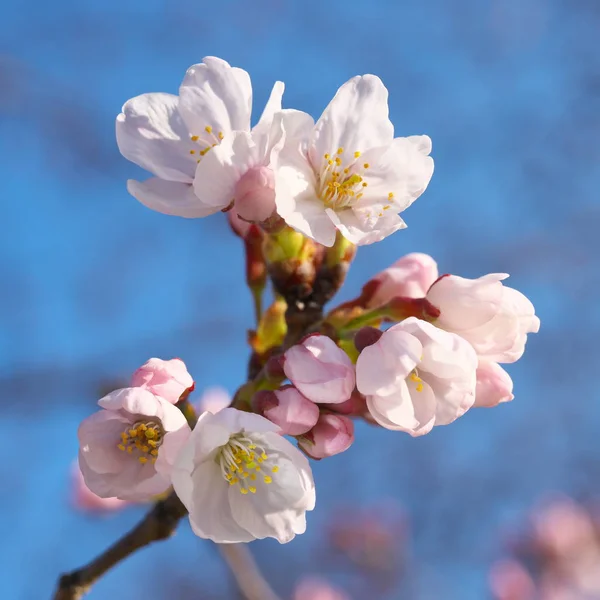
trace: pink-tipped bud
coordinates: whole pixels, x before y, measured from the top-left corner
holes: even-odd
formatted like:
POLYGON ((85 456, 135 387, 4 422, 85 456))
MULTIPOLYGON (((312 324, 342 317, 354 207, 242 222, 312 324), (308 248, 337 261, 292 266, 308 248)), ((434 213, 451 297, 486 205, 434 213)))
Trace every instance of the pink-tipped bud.
POLYGON ((354 344, 357 350, 360 352, 365 348, 374 344, 378 341, 383 334, 382 331, 374 327, 366 326, 357 331, 354 338, 354 344))
POLYGON ((275 210, 275 181, 272 169, 262 166, 250 168, 240 179, 235 186, 235 204, 234 209, 242 219, 253 222, 260 222, 269 218, 275 210))
POLYGON ((313 428, 319 419, 319 409, 315 404, 306 398, 296 389, 292 386, 286 386, 276 391, 260 391, 253 397, 252 404, 256 411, 280 427, 282 435, 301 435, 313 428))
POLYGON ((249 231, 252 224, 240 218, 235 210, 229 210, 226 214, 230 226, 235 235, 243 239, 245 239, 249 231))
POLYGON ((134 372, 131 381, 131 387, 141 387, 175 405, 180 399, 183 393, 193 391, 194 385, 194 381, 188 371, 184 362, 180 359, 176 358, 169 360, 164 360, 157 358, 151 358, 147 362, 134 372))
POLYGON ((513 384, 512 380, 508 374, 501 366, 494 362, 489 362, 480 360, 478 365, 476 374, 477 378, 476 388, 475 407, 494 407, 501 403, 509 401, 513 399, 513 384))
POLYGON ((303 339, 300 343, 289 348, 285 353, 283 367, 286 376, 304 396, 316 403, 341 403, 349 399, 355 387, 355 368, 347 354, 330 338, 324 335, 314 334, 303 339))
POLYGON ((419 253, 412 253, 401 258, 390 267, 376 275, 363 290, 363 295, 367 308, 373 308, 388 303, 393 297, 421 298, 425 296, 429 288, 439 276, 436 262, 430 255, 419 253))
POLYGON ((348 449, 354 440, 354 425, 352 420, 346 416, 333 414, 321 414, 317 423, 312 430, 300 437, 298 441, 300 448, 313 458, 320 459, 338 454, 348 449))
POLYGON ((356 389, 349 400, 339 404, 328 404, 326 408, 334 412, 350 416, 363 416, 369 414, 365 397, 359 392, 356 389))

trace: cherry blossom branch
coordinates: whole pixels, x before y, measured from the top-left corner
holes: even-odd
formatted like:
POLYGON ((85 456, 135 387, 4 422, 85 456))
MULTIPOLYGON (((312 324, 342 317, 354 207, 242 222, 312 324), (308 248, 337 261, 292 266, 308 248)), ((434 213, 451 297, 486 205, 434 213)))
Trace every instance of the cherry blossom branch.
POLYGON ((250 552, 246 546, 242 544, 220 544, 218 546, 221 554, 228 565, 235 579, 239 589, 247 600, 280 600, 260 572, 250 552))
POLYGON ((147 515, 129 532, 95 559, 83 567, 61 576, 53 600, 80 600, 89 590, 91 586, 112 568, 138 550, 156 541, 160 541, 168 538, 173 534, 181 518, 187 514, 187 510, 173 491, 166 498, 156 503, 147 515))

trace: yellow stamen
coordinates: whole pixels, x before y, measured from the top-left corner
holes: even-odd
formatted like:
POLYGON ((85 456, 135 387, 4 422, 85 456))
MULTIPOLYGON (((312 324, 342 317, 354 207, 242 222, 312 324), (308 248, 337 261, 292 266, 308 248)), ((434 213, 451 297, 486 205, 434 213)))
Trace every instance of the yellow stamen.
POLYGON ((210 134, 212 133, 212 127, 210 126, 206 126, 205 129, 206 132, 210 134))

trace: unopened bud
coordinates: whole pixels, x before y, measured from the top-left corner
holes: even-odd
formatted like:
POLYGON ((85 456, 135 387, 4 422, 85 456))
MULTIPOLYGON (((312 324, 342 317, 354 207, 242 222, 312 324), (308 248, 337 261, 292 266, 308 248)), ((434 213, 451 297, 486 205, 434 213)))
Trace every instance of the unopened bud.
POLYGON ((319 409, 315 404, 306 398, 296 389, 292 386, 286 386, 276 391, 260 391, 255 394, 252 401, 253 408, 259 413, 280 427, 282 435, 300 435, 305 433, 315 426, 319 417, 319 409))
POLYGON ((234 209, 242 219, 253 222, 260 222, 269 218, 275 210, 275 189, 274 174, 271 168, 263 166, 258 166, 249 169, 240 179, 236 185, 235 190, 235 202, 234 209))
POLYGON ((383 334, 382 331, 374 327, 368 326, 362 328, 357 331, 354 337, 354 344, 359 353, 365 348, 374 344, 378 341, 383 334))
POLYGON ((299 438, 298 443, 301 449, 307 454, 313 458, 320 459, 338 454, 348 449, 354 440, 354 425, 351 419, 343 415, 327 414, 321 414, 317 423, 310 431, 299 438))

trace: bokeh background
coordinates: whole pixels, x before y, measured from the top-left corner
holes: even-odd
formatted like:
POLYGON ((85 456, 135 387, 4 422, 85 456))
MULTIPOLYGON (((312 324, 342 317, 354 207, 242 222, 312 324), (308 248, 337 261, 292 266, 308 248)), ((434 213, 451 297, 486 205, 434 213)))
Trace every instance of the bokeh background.
MULTIPOLYGON (((149 91, 176 91, 187 67, 213 54, 251 72, 258 115, 276 78, 286 81, 285 105, 319 115, 340 84, 355 74, 377 73, 389 88, 391 117, 399 136, 426 133, 433 139, 436 171, 427 191, 404 215, 409 227, 381 243, 361 249, 340 298, 351 298, 368 277, 409 251, 426 251, 437 258, 441 270, 473 277, 498 270, 511 273, 511 284, 531 297, 543 324, 521 361, 508 368, 515 381, 516 400, 493 410, 472 410, 463 418, 420 439, 359 425, 355 444, 345 453, 314 465, 319 499, 305 535, 282 547, 271 541, 251 544, 262 570, 282 598, 291 598, 296 581, 309 574, 326 577, 353 599, 480 600, 488 599, 490 566, 507 552, 506 537, 521 526, 540 499, 558 491, 589 502, 600 492, 600 408, 597 381, 599 351, 600 149, 600 4, 595 0, 206 0, 7 1, 0 22, 0 186, 2 198, 0 249, 0 398, 3 459, 0 463, 0 568, 3 599, 36 600, 50 597, 57 575, 92 558, 138 519, 143 509, 133 508, 97 519, 70 506, 70 469, 77 450, 76 429, 103 391, 115 386, 150 356, 184 357, 200 389, 217 384, 232 392, 243 381, 247 356, 246 329, 252 326, 252 306, 243 284, 242 248, 221 215, 205 220, 184 220, 152 213, 126 194, 125 180, 144 174, 120 156, 114 138, 114 119, 127 98, 149 91), (373 542, 382 560, 363 561, 331 536, 340 516, 366 513, 395 522, 384 529, 394 536, 373 542)), ((175 539, 141 552, 110 573, 89 595, 90 599, 237 598, 235 588, 213 545, 193 537, 184 523, 175 539)))

